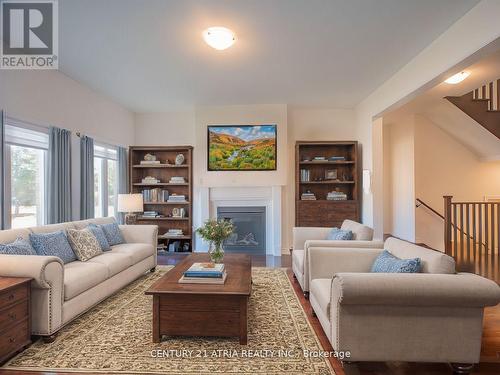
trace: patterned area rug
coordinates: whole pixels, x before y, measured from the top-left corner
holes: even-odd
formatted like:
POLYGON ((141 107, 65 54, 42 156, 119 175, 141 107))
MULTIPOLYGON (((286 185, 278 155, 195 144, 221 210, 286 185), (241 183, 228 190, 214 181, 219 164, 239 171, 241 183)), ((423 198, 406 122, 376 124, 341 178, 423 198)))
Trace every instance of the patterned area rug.
POLYGON ((54 343, 46 344, 38 341, 9 362, 4 368, 10 369, 94 372, 113 372, 129 374, 221 374, 335 374, 327 359, 303 355, 305 350, 311 353, 320 353, 322 349, 318 339, 308 321, 283 269, 252 268, 253 288, 249 306, 248 346, 239 345, 238 339, 189 337, 183 338, 167 337, 161 344, 153 344, 151 336, 152 298, 144 294, 145 290, 169 269, 163 266, 155 273, 144 276, 62 329, 54 343))

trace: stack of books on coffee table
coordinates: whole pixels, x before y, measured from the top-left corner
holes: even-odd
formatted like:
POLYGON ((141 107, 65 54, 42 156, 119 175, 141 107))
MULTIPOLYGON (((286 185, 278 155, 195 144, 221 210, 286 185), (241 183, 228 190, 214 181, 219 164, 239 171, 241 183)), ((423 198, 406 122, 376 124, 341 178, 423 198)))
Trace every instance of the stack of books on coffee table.
POLYGON ((189 269, 184 272, 182 277, 180 278, 178 282, 187 284, 191 283, 202 284, 224 284, 226 279, 227 275, 225 271, 224 264, 204 263, 193 263, 189 269))

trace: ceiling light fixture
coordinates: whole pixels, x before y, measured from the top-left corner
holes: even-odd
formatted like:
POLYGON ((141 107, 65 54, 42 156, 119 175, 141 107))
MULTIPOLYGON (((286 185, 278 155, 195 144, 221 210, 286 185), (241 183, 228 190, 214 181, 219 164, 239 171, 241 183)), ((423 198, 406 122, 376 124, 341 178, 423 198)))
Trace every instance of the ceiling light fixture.
POLYGON ((467 78, 470 74, 470 72, 462 71, 452 76, 445 80, 446 83, 451 84, 457 84, 461 82, 467 78))
POLYGON ((233 31, 224 27, 210 27, 203 32, 203 38, 208 45, 215 49, 220 50, 224 50, 228 48, 234 44, 236 37, 233 31))

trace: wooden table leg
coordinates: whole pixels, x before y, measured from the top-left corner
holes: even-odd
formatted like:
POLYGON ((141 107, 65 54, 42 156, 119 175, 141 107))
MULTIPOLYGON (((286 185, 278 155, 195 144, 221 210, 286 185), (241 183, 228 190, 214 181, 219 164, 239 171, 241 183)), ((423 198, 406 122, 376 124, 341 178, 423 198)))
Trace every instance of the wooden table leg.
POLYGON ((153 315, 152 330, 153 342, 156 343, 160 343, 160 305, 159 296, 155 295, 153 297, 153 315))
POLYGON ((242 297, 240 301, 240 332, 239 341, 240 345, 247 345, 247 317, 248 301, 248 297, 242 297))

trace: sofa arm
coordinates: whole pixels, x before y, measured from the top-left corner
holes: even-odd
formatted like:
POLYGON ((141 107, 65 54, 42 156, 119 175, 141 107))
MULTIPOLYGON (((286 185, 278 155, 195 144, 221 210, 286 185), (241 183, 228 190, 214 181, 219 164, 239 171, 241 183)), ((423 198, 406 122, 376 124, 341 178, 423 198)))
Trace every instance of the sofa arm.
POLYGON ((153 245, 155 250, 157 246, 158 226, 156 225, 120 225, 120 228, 124 237, 125 241, 129 243, 145 243, 153 245))
POLYGON ((324 248, 328 247, 345 248, 367 248, 384 249, 384 242, 377 240, 372 241, 356 240, 306 240, 304 249, 307 249, 311 247, 320 247, 324 248))
POLYGON ((309 281, 321 278, 332 278, 335 274, 343 272, 369 272, 377 256, 383 251, 382 249, 342 248, 326 248, 310 247, 308 249, 309 281))
POLYGON ((397 273, 393 274, 383 273, 337 273, 332 281, 332 301, 341 305, 378 305, 460 307, 475 307, 496 306, 500 301, 500 287, 494 282, 480 276, 468 273, 452 274, 430 274, 426 273, 408 274, 397 273))
MULTIPOLYGON (((33 278, 32 286, 39 288, 46 289, 50 288, 54 280, 63 280, 64 268, 63 262, 60 258, 52 256, 24 255, 2 255, 0 257, 0 276, 17 277, 28 277, 33 278)), ((62 283, 59 287, 62 288, 62 283)))
POLYGON ((322 240, 326 239, 332 228, 318 227, 294 227, 292 232, 293 236, 293 249, 301 250, 305 249, 305 242, 308 240, 322 240))

